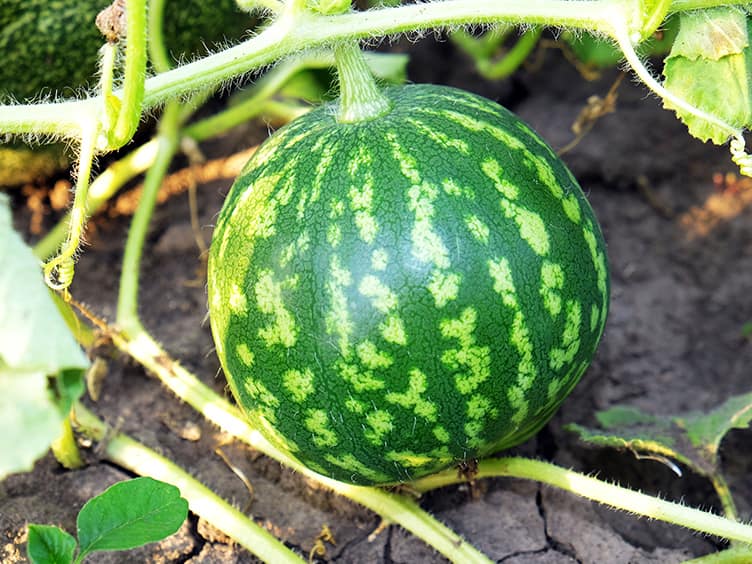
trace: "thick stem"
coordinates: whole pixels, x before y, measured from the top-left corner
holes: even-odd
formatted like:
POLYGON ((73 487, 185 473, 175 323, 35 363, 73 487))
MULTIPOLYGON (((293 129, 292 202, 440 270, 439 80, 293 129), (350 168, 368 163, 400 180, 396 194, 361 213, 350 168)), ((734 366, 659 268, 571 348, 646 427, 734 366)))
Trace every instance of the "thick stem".
MULTIPOLYGON (((626 25, 624 8, 626 0, 506 0, 502 3, 485 0, 445 0, 427 5, 422 3, 329 16, 306 13, 293 17, 283 17, 254 37, 234 47, 148 79, 145 84, 143 107, 150 108, 163 104, 166 99, 177 97, 194 91, 213 88, 225 81, 299 52, 348 40, 376 37, 435 28, 444 28, 468 24, 526 24, 584 29, 589 31, 609 33, 616 18, 626 25)), ((0 132, 13 134, 37 133, 69 138, 80 137, 82 128, 101 105, 96 98, 81 101, 46 104, 0 106, 0 132)), ((749 0, 674 0, 669 12, 745 3, 749 0)))
POLYGON ((365 121, 380 117, 390 110, 391 104, 378 88, 359 47, 356 42, 339 43, 334 50, 339 79, 340 93, 337 121, 343 123, 349 123, 365 121))
POLYGON ((240 45, 149 79, 146 83, 145 106, 150 107, 161 102, 164 98, 177 96, 198 88, 203 88, 218 84, 230 77, 244 73, 301 50, 316 48, 345 40, 387 35, 432 28, 440 28, 471 23, 522 23, 583 28, 595 31, 605 31, 614 13, 622 4, 616 0, 508 0, 490 3, 486 0, 446 0, 430 4, 430 9, 424 4, 414 4, 393 8, 355 12, 333 16, 323 16, 307 13, 295 18, 282 18, 258 35, 240 45))
POLYGON ((701 557, 683 562, 683 564, 749 564, 752 560, 752 547, 735 547, 724 550, 701 557))
POLYGON ((140 262, 144 243, 160 186, 172 159, 179 145, 180 107, 176 101, 167 105, 160 121, 159 132, 157 139, 158 146, 154 163, 149 169, 145 178, 141 200, 135 213, 128 234, 124 256, 118 299, 117 323, 126 330, 133 325, 139 323, 137 310, 140 262))
POLYGON ((710 476, 711 481, 720 501, 726 517, 732 520, 737 520, 738 518, 737 510, 728 484, 724 477, 718 471, 716 473, 710 476))
MULTIPOLYGON (((512 457, 480 461, 476 478, 495 477, 510 477, 530 479, 560 488, 581 496, 612 507, 720 537, 752 544, 752 526, 742 524, 723 517, 637 492, 544 462, 521 458, 512 457)), ((416 481, 411 484, 416 490, 422 492, 463 481, 455 471, 445 471, 416 481)))
POLYGON ((149 58, 154 68, 157 72, 164 72, 169 70, 172 66, 164 40, 163 27, 165 4, 165 0, 150 0, 148 12, 149 31, 148 36, 148 46, 149 58))
POLYGON ((262 527, 223 500, 175 464, 148 448, 123 434, 107 438, 107 426, 83 405, 79 404, 75 408, 75 418, 79 431, 92 439, 105 442, 104 455, 111 461, 140 475, 149 476, 176 486, 187 501, 192 512, 208 521, 264 561, 272 563, 301 564, 305 562, 262 527))
POLYGON ((71 425, 70 416, 64 419, 62 427, 62 433, 51 445, 51 449, 56 459, 61 465, 67 469, 74 469, 81 468, 84 464, 79 451, 71 425))
POLYGON ((110 149, 116 149, 128 142, 134 134, 140 120, 145 89, 144 81, 146 72, 147 50, 147 31, 146 0, 126 0, 127 24, 127 30, 123 96, 120 109, 111 140, 114 144, 110 149))

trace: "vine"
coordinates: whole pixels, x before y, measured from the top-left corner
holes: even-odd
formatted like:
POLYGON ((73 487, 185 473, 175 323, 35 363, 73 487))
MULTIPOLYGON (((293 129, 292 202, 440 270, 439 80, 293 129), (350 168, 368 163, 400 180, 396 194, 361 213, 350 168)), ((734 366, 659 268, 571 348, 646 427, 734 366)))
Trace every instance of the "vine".
MULTIPOLYGON (((65 293, 73 280, 75 259, 82 240, 86 219, 128 180, 147 170, 143 195, 129 231, 118 298, 117 329, 108 328, 115 344, 152 372, 179 397, 230 434, 336 492, 374 510, 389 522, 399 523, 452 560, 460 562, 485 562, 489 559, 423 510, 411 498, 385 491, 342 484, 313 473, 263 439, 236 410, 168 356, 142 326, 138 314, 139 263, 158 190, 183 136, 198 141, 215 135, 261 112, 282 83, 300 68, 326 67, 346 59, 365 66, 356 45, 358 41, 432 29, 458 29, 468 25, 505 26, 522 24, 533 27, 516 46, 511 60, 487 68, 489 74, 507 74, 529 53, 543 27, 574 28, 606 36, 616 42, 633 71, 650 90, 666 101, 729 132, 731 158, 744 175, 752 176, 752 156, 746 153, 743 131, 673 94, 652 76, 637 55, 634 46, 657 30, 667 14, 747 2, 703 0, 659 0, 647 12, 642 3, 625 0, 449 0, 356 12, 346 11, 350 2, 243 0, 238 3, 247 10, 259 10, 271 19, 259 33, 241 44, 172 69, 161 35, 163 2, 154 2, 147 17, 146 0, 126 0, 125 64, 120 87, 116 87, 118 40, 107 42, 101 53, 102 78, 96 95, 83 100, 0 106, 0 131, 10 135, 42 135, 73 140, 80 145, 74 202, 66 219, 36 246, 37 257, 51 258, 43 268, 49 286, 65 293), (184 123, 200 100, 222 84, 277 62, 277 66, 257 81, 251 97, 235 107, 186 127, 184 123), (132 139, 144 111, 164 107, 156 137, 116 162, 92 182, 92 163, 96 155, 120 148, 132 139), (157 75, 146 78, 147 53, 157 75), (184 107, 179 100, 191 100, 184 107)), ((512 476, 538 480, 625 510, 745 543, 752 543, 752 526, 633 492, 546 463, 515 458, 481 461, 478 476, 512 476)), ((188 480, 188 490, 200 497, 207 494, 168 463, 154 458, 120 435, 106 444, 108 457, 125 467, 155 474, 167 480, 188 480), (158 470, 145 470, 131 462, 138 456, 148 457, 158 470)), ((384 111, 383 102, 371 84, 358 83, 357 77, 343 77, 343 121, 384 111)), ((221 505, 218 517, 240 525, 230 533, 263 558, 298 560, 275 540, 246 534, 254 526, 221 505)), ((73 409, 85 434, 101 441, 105 426, 79 404, 73 409)), ((446 472, 410 484, 418 493, 460 481, 454 473, 446 472)))

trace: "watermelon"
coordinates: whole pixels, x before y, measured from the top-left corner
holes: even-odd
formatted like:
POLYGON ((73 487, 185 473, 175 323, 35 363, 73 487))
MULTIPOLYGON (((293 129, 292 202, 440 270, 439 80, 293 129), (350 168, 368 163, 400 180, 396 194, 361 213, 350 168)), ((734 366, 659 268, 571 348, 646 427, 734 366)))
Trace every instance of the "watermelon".
POLYGON ((596 219, 576 180, 547 144, 521 119, 490 100, 457 89, 431 85, 413 85, 385 89, 390 110, 375 119, 338 123, 336 102, 320 107, 276 132, 256 152, 231 188, 215 227, 209 260, 208 285, 211 325, 218 355, 235 398, 262 434, 308 467, 326 476, 356 484, 391 484, 407 481, 514 446, 532 436, 547 422, 590 364, 607 319, 609 280, 604 241, 596 219))

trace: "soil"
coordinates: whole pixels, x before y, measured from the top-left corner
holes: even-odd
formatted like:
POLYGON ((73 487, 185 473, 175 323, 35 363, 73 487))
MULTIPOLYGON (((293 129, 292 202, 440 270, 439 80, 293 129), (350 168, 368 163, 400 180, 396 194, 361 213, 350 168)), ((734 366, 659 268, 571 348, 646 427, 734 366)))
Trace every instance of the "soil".
MULTIPOLYGON (((586 137, 564 157, 588 196, 606 236, 613 283, 610 318, 595 361, 561 409, 538 436, 512 452, 544 459, 689 505, 720 509, 709 482, 685 469, 681 479, 660 461, 636 458, 631 452, 589 449, 563 427, 568 423, 596 426, 595 412, 617 404, 631 405, 656 415, 711 409, 732 395, 749 391, 752 343, 742 329, 752 318, 752 185, 725 174, 736 170, 724 148, 711 147, 691 138, 676 118, 629 78, 619 86, 615 112, 601 118, 586 137)), ((107 422, 180 464, 216 492, 242 508, 303 555, 308 555, 325 524, 336 540, 317 561, 349 563, 445 562, 444 558, 398 527, 388 526, 373 536, 380 520, 371 512, 333 495, 221 434, 126 357, 110 357, 99 401, 87 401, 107 422), (217 449, 252 482, 253 496, 218 454, 217 449)), ((421 505, 499 563, 515 564, 618 563, 672 563, 716 551, 724 542, 672 526, 624 515, 537 483, 511 479, 495 479, 433 492, 423 498, 421 505)), ((221 394, 225 389, 208 328, 203 264, 190 226, 188 198, 177 173, 172 182, 179 188, 157 208, 143 260, 140 310, 145 324, 171 354, 221 394)), ((620 70, 605 71, 598 80, 587 81, 555 50, 548 50, 537 68, 525 68, 506 81, 482 82, 469 61, 441 37, 391 46, 412 53, 411 81, 454 84, 500 101, 534 126, 556 148, 572 140, 571 126, 591 95, 605 96, 620 70)), ((130 474, 101 459, 92 448, 84 469, 65 472, 49 454, 30 473, 12 476, 0 484, 0 561, 22 561, 26 522, 56 524, 74 532, 76 513, 87 499, 130 474)), ((120 263, 129 220, 129 197, 124 196, 94 219, 88 246, 79 263, 72 294, 106 319, 114 319, 120 263)), ((252 556, 192 514, 179 532, 167 540, 125 554, 109 553, 90 559, 99 562, 256 562, 252 556)), ((742 519, 752 518, 750 429, 732 431, 722 444, 721 458, 742 519)), ((208 242, 213 221, 242 158, 216 162, 198 190, 201 232, 208 242)), ((256 145, 266 135, 265 125, 245 126, 202 148, 210 159, 220 159, 256 145)), ((17 227, 29 237, 35 214, 22 192, 13 193, 17 227)), ((44 226, 52 225, 60 213, 45 208, 44 226)))

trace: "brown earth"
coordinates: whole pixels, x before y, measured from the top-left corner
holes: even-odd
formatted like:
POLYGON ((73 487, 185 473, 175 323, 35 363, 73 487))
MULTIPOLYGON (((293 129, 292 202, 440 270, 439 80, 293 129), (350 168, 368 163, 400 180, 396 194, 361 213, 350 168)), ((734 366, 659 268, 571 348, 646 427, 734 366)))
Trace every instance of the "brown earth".
MULTIPOLYGON (((640 86, 625 79, 619 88, 616 112, 602 118, 582 141, 564 157, 585 190, 602 225, 608 245, 613 287, 610 318, 596 359, 562 409, 536 438, 514 450, 695 506, 719 508, 709 483, 686 470, 681 479, 659 461, 639 459, 629 452, 587 449, 562 427, 567 422, 595 426, 594 411, 624 403, 657 415, 711 409, 731 395, 751 391, 752 344, 741 329, 752 317, 752 185, 723 175, 735 170, 726 151, 692 140, 679 122, 640 86)), ((92 407, 112 425, 177 462, 222 496, 242 508, 250 503, 250 514, 305 556, 326 524, 337 541, 320 561, 350 563, 445 562, 442 556, 394 525, 369 538, 380 522, 375 514, 320 489, 279 465, 224 437, 127 358, 112 358, 100 398, 92 407), (246 474, 253 486, 253 497, 215 450, 220 447, 228 459, 246 474)), ((671 526, 618 513, 535 483, 509 479, 484 480, 473 492, 465 486, 448 488, 426 495, 421 505, 498 562, 511 564, 618 563, 673 563, 717 550, 723 542, 671 526)), ((173 195, 157 208, 144 257, 140 309, 146 326, 175 357, 217 391, 225 390, 206 320, 206 299, 202 265, 189 220, 188 198, 178 175, 172 180, 173 195)), ((555 148, 572 140, 571 126, 591 95, 605 95, 619 71, 607 71, 597 81, 587 82, 556 51, 548 51, 540 68, 522 70, 506 82, 480 82, 468 61, 448 43, 425 40, 412 46, 411 80, 454 84, 501 101, 531 123, 555 148)), ((57 524, 74 532, 76 513, 87 499, 130 474, 87 451, 88 466, 79 471, 65 471, 48 455, 28 474, 12 476, 0 484, 0 560, 11 563, 22 559, 26 522, 57 524)), ((123 198, 94 220, 90 243, 79 263, 72 294, 106 319, 114 319, 120 263, 129 220, 129 198, 123 198)), ((254 558, 192 515, 174 538, 129 553, 98 555, 91 562, 254 562, 254 558)), ((720 452, 742 519, 752 517, 750 429, 730 432, 720 452)), ((213 221, 240 160, 216 162, 199 187, 198 198, 203 237, 209 241, 213 221)), ((252 146, 263 138, 266 127, 248 126, 203 147, 208 157, 220 159, 252 146)), ((50 226, 58 214, 18 191, 13 194, 18 229, 28 233, 34 221, 31 207, 48 212, 43 225, 50 226)))

